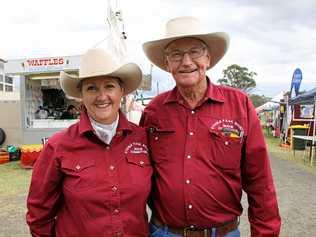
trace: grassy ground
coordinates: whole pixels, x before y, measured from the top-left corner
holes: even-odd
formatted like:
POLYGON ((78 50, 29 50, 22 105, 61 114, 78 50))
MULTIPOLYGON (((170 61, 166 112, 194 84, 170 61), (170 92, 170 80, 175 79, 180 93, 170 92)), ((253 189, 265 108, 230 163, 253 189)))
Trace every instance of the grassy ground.
POLYGON ((0 199, 3 197, 8 197, 12 196, 13 197, 18 194, 27 190, 29 183, 31 175, 31 170, 22 169, 19 165, 19 161, 14 161, 16 162, 10 162, 6 164, 0 165, 0 199))
POLYGON ((0 165, 0 220, 1 226, 0 237, 19 237, 30 236, 28 229, 25 223, 26 201, 25 202, 31 176, 31 170, 22 169, 19 165, 19 161, 15 161, 0 165))
POLYGON ((314 164, 312 168, 310 165, 310 161, 304 151, 296 151, 294 157, 294 154, 292 150, 288 148, 284 148, 280 146, 280 139, 271 136, 266 134, 266 140, 268 147, 269 152, 272 157, 290 161, 296 163, 296 165, 316 175, 316 166, 315 164, 316 160, 314 157, 314 164))

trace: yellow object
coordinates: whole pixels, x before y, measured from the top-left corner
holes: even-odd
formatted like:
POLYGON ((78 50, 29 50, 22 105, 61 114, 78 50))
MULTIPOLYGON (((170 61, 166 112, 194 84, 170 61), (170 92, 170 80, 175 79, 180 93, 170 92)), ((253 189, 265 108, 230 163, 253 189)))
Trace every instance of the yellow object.
POLYGON ((28 152, 40 152, 42 150, 43 146, 42 144, 26 144, 28 145, 23 145, 19 148, 21 148, 21 152, 27 153, 28 152))
POLYGON ((289 127, 293 129, 294 128, 301 128, 305 129, 303 128, 308 129, 309 127, 309 125, 307 124, 303 124, 305 125, 293 125, 289 127))
POLYGON ((290 142, 291 149, 293 145, 293 136, 292 138, 293 134, 293 129, 309 129, 309 125, 307 124, 303 124, 305 125, 293 125, 289 126, 290 130, 290 135, 289 133, 290 137, 289 135, 290 139, 289 143, 290 142))

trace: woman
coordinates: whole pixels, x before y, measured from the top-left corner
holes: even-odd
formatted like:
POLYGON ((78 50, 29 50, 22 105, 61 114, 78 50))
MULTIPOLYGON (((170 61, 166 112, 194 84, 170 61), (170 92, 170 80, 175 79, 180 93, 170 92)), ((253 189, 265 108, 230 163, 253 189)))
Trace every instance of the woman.
POLYGON ((83 109, 79 122, 49 138, 34 168, 27 203, 27 222, 33 236, 84 237, 102 237, 117 236, 132 237, 148 236, 148 229, 146 209, 146 202, 151 186, 150 182, 152 171, 148 154, 146 135, 143 129, 127 121, 120 109, 120 103, 123 96, 133 91, 140 85, 142 74, 138 66, 134 64, 128 64, 118 67, 107 53, 100 49, 91 49, 82 58, 79 71, 79 77, 73 77, 61 71, 60 83, 63 90, 69 96, 82 99, 83 109))

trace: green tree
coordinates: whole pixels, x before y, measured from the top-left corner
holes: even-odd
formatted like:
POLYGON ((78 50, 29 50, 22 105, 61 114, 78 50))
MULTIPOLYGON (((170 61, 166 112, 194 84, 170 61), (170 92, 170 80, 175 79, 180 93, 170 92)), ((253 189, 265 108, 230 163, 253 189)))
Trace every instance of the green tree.
POLYGON ((225 85, 241 89, 242 90, 247 93, 248 93, 256 87, 256 83, 254 77, 258 74, 255 72, 249 71, 247 67, 242 67, 236 64, 234 64, 227 67, 227 68, 223 70, 223 78, 220 79, 219 78, 217 82, 222 85, 225 85))
POLYGON ((257 107, 271 100, 271 98, 270 97, 266 97, 263 95, 250 94, 250 96, 249 96, 254 106, 257 107))

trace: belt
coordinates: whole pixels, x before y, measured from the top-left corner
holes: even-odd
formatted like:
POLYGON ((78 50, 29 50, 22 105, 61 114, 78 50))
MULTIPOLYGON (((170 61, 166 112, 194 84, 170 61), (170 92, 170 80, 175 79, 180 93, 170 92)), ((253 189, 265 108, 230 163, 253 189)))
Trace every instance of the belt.
MULTIPOLYGON (((206 229, 194 228, 189 227, 183 228, 176 228, 168 226, 168 231, 172 232, 171 233, 185 237, 207 237, 211 236, 212 231, 212 227, 216 229, 216 237, 222 237, 229 233, 237 229, 239 224, 239 219, 237 218, 231 221, 227 222, 226 222, 221 225, 214 226, 206 229)), ((159 228, 166 226, 165 224, 161 222, 158 218, 154 217, 151 218, 151 223, 155 225, 159 228)))

